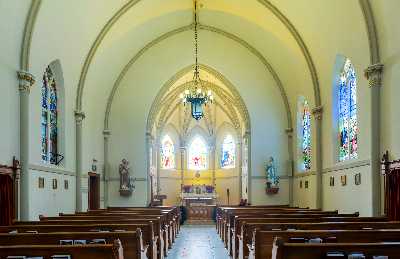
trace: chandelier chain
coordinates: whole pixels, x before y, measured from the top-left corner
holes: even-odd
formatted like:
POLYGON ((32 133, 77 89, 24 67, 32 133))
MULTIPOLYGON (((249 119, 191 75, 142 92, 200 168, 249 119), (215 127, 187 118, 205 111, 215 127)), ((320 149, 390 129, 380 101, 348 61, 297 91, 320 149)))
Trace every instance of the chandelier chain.
POLYGON ((194 3, 194 27, 195 45, 195 66, 194 81, 197 82, 200 80, 199 73, 198 54, 198 15, 197 4, 197 0, 195 0, 194 3))

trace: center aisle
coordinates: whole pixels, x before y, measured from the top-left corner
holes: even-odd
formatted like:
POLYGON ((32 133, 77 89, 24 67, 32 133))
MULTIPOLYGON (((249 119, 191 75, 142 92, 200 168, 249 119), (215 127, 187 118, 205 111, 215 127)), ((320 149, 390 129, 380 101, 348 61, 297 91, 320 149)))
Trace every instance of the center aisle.
POLYGON ((188 259, 229 259, 228 253, 223 244, 216 231, 215 225, 182 225, 179 235, 174 244, 172 249, 170 250, 167 259, 179 259, 183 258, 188 259))

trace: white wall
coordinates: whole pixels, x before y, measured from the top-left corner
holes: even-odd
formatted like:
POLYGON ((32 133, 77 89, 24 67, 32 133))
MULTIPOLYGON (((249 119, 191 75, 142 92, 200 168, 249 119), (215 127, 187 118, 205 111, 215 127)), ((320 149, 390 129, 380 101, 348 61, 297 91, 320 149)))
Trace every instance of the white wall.
POLYGON ((0 164, 4 164, 11 165, 13 156, 19 157, 19 94, 18 87, 17 72, 20 68, 20 48, 22 40, 25 23, 25 18, 29 8, 29 1, 0 1, 0 16, 3 21, 0 24, 0 29, 2 41, 0 45, 0 87, 1 91, 0 98, 0 117, 1 125, 0 134, 1 138, 0 153, 0 164))

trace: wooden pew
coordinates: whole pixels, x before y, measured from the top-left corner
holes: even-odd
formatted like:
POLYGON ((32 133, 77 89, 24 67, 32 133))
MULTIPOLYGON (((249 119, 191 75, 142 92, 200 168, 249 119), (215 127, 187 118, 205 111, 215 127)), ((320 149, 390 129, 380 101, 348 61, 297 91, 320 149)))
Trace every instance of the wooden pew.
POLYGON ((304 243, 309 242, 309 240, 321 241, 323 243, 350 243, 356 241, 360 243, 396 242, 400 242, 400 229, 389 229, 385 230, 308 230, 286 231, 262 231, 254 230, 254 237, 252 243, 248 245, 250 251, 249 255, 249 259, 272 258, 272 252, 275 237, 279 237, 282 242, 289 243, 304 243))
MULTIPOLYGON (((25 228, 28 226, 32 226, 32 229, 40 229, 37 231, 41 232, 44 231, 42 227, 48 225, 53 226, 51 232, 59 232, 61 228, 66 229, 63 227, 74 225, 79 226, 83 226, 84 230, 88 226, 95 224, 101 224, 106 227, 118 222, 118 227, 122 224, 127 224, 131 225, 130 230, 135 232, 137 228, 140 228, 144 234, 144 240, 145 246, 148 245, 150 246, 151 258, 158 258, 157 254, 162 248, 158 249, 158 238, 159 236, 155 234, 154 226, 152 221, 142 220, 137 219, 133 220, 127 219, 129 220, 61 220, 39 221, 22 221, 18 222, 12 227, 21 229, 21 227, 25 228), (59 227, 53 227, 57 225, 59 227)), ((65 232, 71 231, 73 230, 65 230, 65 232)))
POLYGON ((169 240, 169 236, 167 230, 163 231, 160 222, 159 217, 152 217, 148 216, 146 219, 136 218, 134 217, 130 219, 128 215, 122 216, 83 216, 71 216, 49 217, 40 217, 41 221, 26 222, 20 221, 15 223, 15 225, 66 225, 64 224, 70 225, 72 224, 83 225, 95 223, 108 224, 112 224, 118 222, 121 224, 150 224, 152 229, 150 233, 151 239, 151 246, 152 254, 155 255, 160 251, 164 251, 164 256, 167 252, 168 246, 165 244, 170 244, 169 240))
MULTIPOLYGON (((231 242, 230 248, 230 253, 234 259, 239 251, 239 247, 243 246, 238 244, 241 242, 242 244, 246 242, 246 237, 243 236, 244 230, 243 225, 244 223, 251 227, 252 226, 264 229, 263 224, 267 226, 271 223, 293 223, 292 227, 286 225, 286 228, 295 228, 294 223, 312 223, 335 222, 387 222, 387 218, 383 217, 353 217, 355 218, 347 217, 333 217, 311 218, 304 217, 302 218, 243 218, 240 216, 236 216, 233 227, 230 234, 232 238, 230 242, 231 242)), ((275 225, 275 229, 279 229, 281 228, 275 225)))
POLYGON ((28 245, 4 246, 0 246, 0 258, 5 258, 8 256, 17 256, 17 255, 33 257, 42 257, 45 259, 52 259, 51 256, 56 255, 70 255, 72 259, 124 259, 123 252, 123 248, 118 239, 113 244, 91 245, 73 245, 69 246, 57 245, 28 245))
POLYGON ((327 258, 326 255, 329 252, 336 251, 345 252, 345 259, 349 253, 356 252, 361 252, 369 259, 375 256, 388 256, 389 259, 400 259, 400 242, 388 243, 324 243, 320 244, 298 243, 287 243, 278 238, 274 242, 274 248, 272 259, 314 259, 327 258))
MULTIPOLYGON (((88 224, 86 225, 19 225, 0 227, 0 233, 8 233, 17 231, 19 233, 25 233, 30 232, 43 233, 66 232, 91 232, 96 233, 102 231, 118 232, 127 231, 136 232, 139 228, 141 231, 140 235, 141 237, 140 244, 141 242, 141 251, 149 256, 147 258, 157 258, 157 254, 154 254, 154 250, 152 249, 149 251, 144 251, 147 246, 153 248, 151 233, 152 230, 151 225, 147 224, 88 224), (153 254, 148 254, 151 252, 153 254)), ((165 253, 160 253, 158 257, 164 257, 165 253)))
POLYGON ((103 239, 108 244, 112 244, 116 240, 120 240, 123 247, 123 254, 125 259, 144 259, 148 258, 147 254, 148 246, 144 247, 143 243, 141 230, 137 228, 137 231, 117 232, 64 232, 42 233, 24 233, 10 234, 0 233, 0 246, 15 245, 60 245, 60 240, 85 240, 90 245, 89 241, 103 239))
MULTIPOLYGON (((288 213, 286 214, 265 214, 257 215, 259 214, 249 215, 245 215, 235 216, 234 220, 227 223, 224 231, 226 232, 224 236, 225 244, 228 250, 231 251, 231 247, 234 243, 234 237, 236 237, 236 225, 235 221, 240 218, 249 219, 256 218, 265 222, 295 222, 300 221, 313 222, 319 222, 323 221, 330 222, 347 221, 345 222, 362 221, 366 221, 373 220, 370 218, 362 218, 358 217, 358 213, 354 213, 354 217, 348 216, 352 214, 338 214, 335 218, 330 215, 326 216, 322 214, 311 214, 305 213, 301 214, 295 213, 288 213)), ((382 218, 382 220, 387 220, 386 218, 382 218)))

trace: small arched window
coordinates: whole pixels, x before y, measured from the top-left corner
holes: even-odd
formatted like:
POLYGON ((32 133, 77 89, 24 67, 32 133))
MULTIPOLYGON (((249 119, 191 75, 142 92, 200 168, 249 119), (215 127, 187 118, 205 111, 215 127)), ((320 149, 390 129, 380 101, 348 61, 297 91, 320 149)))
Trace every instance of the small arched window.
POLYGON ((57 91, 57 87, 55 77, 53 72, 49 65, 44 72, 42 88, 41 92, 42 96, 41 106, 42 104, 41 119, 41 137, 42 161, 47 163, 54 164, 58 163, 57 159, 58 155, 58 115, 57 104, 58 100, 57 91))
POLYGON ((189 169, 194 170, 203 170, 207 169, 207 159, 208 153, 206 145, 204 141, 201 137, 197 136, 193 139, 193 140, 189 148, 188 165, 189 169))
POLYGON ((308 101, 303 97, 299 97, 299 128, 298 132, 299 144, 299 150, 300 162, 299 160, 300 167, 300 171, 306 171, 311 169, 311 113, 308 101))
POLYGON ((167 135, 162 139, 161 150, 161 168, 164 169, 174 169, 175 167, 175 149, 174 144, 171 138, 167 135))
POLYGON ((236 148, 233 136, 229 134, 229 135, 226 136, 222 144, 221 159, 221 168, 227 169, 231 168, 235 168, 235 163, 236 157, 235 148, 236 148))
POLYGON ((343 161, 351 159, 357 158, 358 142, 358 132, 357 109, 357 84, 356 73, 353 65, 349 59, 346 59, 342 68, 340 75, 338 89, 338 117, 339 137, 338 135, 339 143, 339 161, 343 161))

